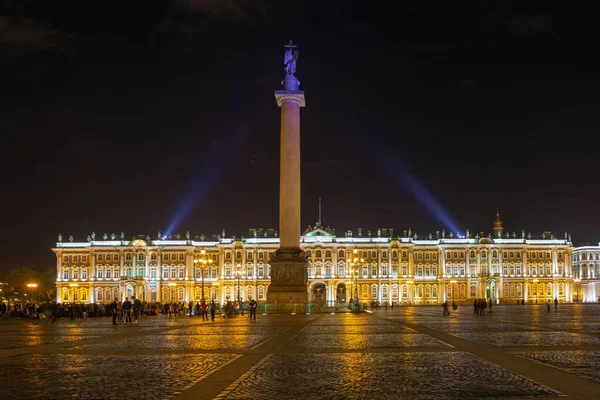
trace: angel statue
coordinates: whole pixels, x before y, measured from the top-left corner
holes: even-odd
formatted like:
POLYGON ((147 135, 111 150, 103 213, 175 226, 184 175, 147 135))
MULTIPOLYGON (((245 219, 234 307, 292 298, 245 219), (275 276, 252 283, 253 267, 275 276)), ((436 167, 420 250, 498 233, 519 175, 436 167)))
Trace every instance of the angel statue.
POLYGON ((289 44, 284 46, 284 47, 288 48, 287 49, 284 55, 284 63, 285 67, 286 75, 294 75, 296 71, 296 62, 298 58, 299 50, 292 51, 292 49, 297 47, 296 45, 292 45, 291 39, 289 44))

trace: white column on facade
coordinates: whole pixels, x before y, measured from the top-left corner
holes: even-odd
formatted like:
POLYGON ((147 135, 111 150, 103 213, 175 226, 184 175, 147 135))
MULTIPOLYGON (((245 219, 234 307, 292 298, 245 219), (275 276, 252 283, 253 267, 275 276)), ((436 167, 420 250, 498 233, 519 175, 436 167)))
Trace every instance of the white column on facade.
POLYGON ((160 250, 158 248, 157 250, 157 277, 155 289, 156 289, 156 300, 157 302, 161 302, 162 287, 161 283, 163 274, 162 258, 162 254, 160 250))

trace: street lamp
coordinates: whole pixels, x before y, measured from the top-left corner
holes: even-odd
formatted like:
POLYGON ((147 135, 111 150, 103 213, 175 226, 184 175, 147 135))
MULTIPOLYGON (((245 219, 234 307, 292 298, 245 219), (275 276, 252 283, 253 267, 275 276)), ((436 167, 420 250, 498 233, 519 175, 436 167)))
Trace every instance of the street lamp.
POLYGON ((38 285, 35 283, 29 283, 26 285, 29 290, 28 290, 30 297, 31 298, 32 298, 31 293, 38 285))
POLYGON ((358 278, 360 271, 360 267, 364 264, 364 259, 358 257, 358 250, 354 248, 353 253, 353 257, 350 264, 351 268, 350 270, 352 277, 355 281, 354 290, 354 300, 355 308, 358 304, 358 278))
POLYGON ((574 279, 575 285, 575 289, 576 301, 578 304, 579 300, 579 284, 581 281, 581 279, 577 278, 574 279))
POLYGON ((238 298, 238 302, 240 305, 241 307, 241 280, 242 270, 241 265, 239 262, 237 265, 236 273, 238 281, 238 292, 237 290, 238 298))
POLYGON ((200 255, 195 257, 194 259, 194 263, 196 267, 200 269, 201 275, 201 286, 202 296, 201 300, 203 301, 205 300, 204 293, 204 271, 206 267, 211 265, 213 261, 212 258, 209 258, 205 250, 203 248, 200 252, 200 255))
POLYGON ((450 281, 452 292, 452 303, 454 306, 455 290, 455 286, 457 282, 457 280, 453 279, 451 280, 450 281))
POLYGON ((536 283, 536 305, 538 302, 538 293, 539 289, 537 285, 537 284, 539 281, 539 279, 534 279, 533 281, 535 285, 536 283))

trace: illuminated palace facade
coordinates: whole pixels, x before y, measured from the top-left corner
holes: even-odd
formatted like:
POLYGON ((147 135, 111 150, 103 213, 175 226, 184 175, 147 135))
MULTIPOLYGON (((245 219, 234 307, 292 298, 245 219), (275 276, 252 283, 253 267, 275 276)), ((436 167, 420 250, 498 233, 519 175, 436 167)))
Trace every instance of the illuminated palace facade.
POLYGON ((587 302, 600 302, 600 244, 597 246, 584 246, 573 249, 573 259, 574 291, 575 289, 574 298, 576 301, 587 302))
MULTIPOLYGON (((569 302, 577 300, 578 279, 598 278, 600 247, 581 251, 581 256, 593 254, 593 260, 582 261, 581 275, 574 274, 573 263, 574 255, 570 238, 558 239, 549 233, 533 239, 530 234, 505 233, 498 217, 494 223, 493 234, 461 235, 442 232, 421 237, 409 230, 395 237, 392 229, 378 229, 375 234, 349 231, 337 237, 332 229, 322 227, 320 223, 306 230, 301 237, 301 246, 308 254, 308 291, 310 302, 350 303, 356 295, 362 303, 439 304, 447 300, 468 305, 480 297, 503 303, 554 301, 569 302)), ((57 302, 107 302, 133 296, 149 302, 200 301, 202 297, 222 303, 235 299, 266 301, 270 278, 269 256, 279 247, 279 238, 274 230, 251 230, 249 238, 225 237, 224 233, 211 240, 180 239, 180 236, 151 240, 148 236, 125 240, 122 233, 120 240, 104 235, 104 240, 94 240, 93 236, 84 242, 76 242, 71 236, 68 242, 59 241, 53 249, 57 258, 57 302)), ((592 299, 599 293, 587 285, 585 298, 592 299)))

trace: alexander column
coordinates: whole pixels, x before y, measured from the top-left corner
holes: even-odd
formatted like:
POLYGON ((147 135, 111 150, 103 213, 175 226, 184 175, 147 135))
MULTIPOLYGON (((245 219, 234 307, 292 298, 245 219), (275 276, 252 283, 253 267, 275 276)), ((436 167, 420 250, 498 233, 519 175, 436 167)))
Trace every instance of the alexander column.
POLYGON ((283 90, 274 91, 277 104, 281 108, 280 145, 280 208, 279 213, 280 247, 271 257, 271 282, 267 294, 268 302, 304 302, 308 301, 307 286, 308 280, 306 254, 300 248, 300 205, 301 195, 300 166, 301 162, 300 151, 300 108, 305 106, 304 92, 297 89, 300 83, 294 75, 298 53, 291 41, 285 47, 284 61, 286 76, 282 82, 283 90))

